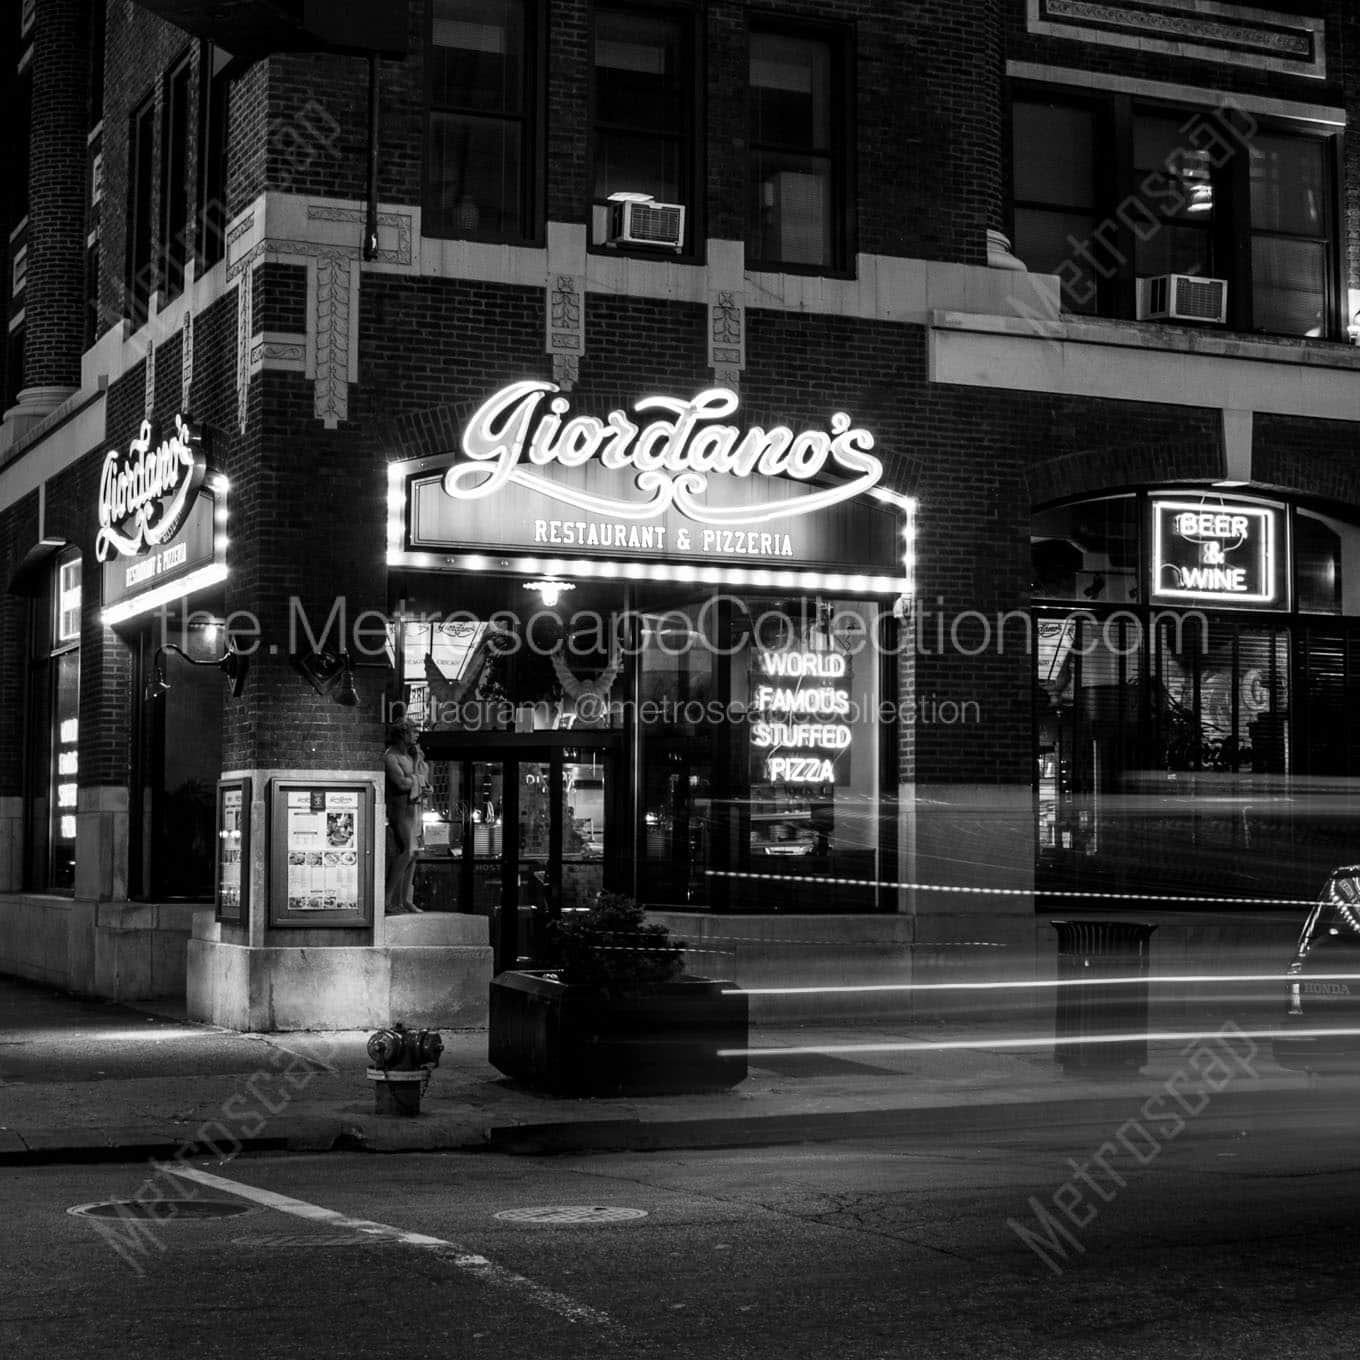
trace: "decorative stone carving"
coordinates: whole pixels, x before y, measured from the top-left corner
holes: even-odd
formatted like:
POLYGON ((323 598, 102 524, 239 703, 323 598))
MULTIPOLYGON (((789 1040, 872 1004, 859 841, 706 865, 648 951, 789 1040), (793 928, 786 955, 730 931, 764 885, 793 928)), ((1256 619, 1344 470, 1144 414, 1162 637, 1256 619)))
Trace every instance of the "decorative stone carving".
POLYGON ((1028 26, 1031 33, 1111 46, 1135 48, 1206 61, 1245 66, 1319 79, 1326 79, 1325 20, 1210 0, 1063 0, 1028 0, 1028 26))
POLYGON ((191 307, 185 309, 181 330, 181 352, 182 356, 180 409, 186 413, 192 409, 191 394, 194 372, 194 314, 191 307))
POLYGON ((709 305, 708 361, 718 383, 736 390, 745 364, 745 296, 738 291, 723 289, 711 295, 709 305))

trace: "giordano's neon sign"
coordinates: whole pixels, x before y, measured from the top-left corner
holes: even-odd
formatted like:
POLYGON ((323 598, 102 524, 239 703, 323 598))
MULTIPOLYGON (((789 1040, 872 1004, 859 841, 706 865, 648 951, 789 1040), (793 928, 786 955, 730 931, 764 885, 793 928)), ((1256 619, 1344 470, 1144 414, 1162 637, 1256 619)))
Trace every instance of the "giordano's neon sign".
POLYGON ((207 472, 200 427, 176 414, 172 434, 158 442, 151 420, 144 421, 128 452, 109 450, 101 474, 98 508, 99 526, 95 547, 97 560, 104 562, 114 553, 132 557, 168 541, 182 527, 207 472))
POLYGON ((461 446, 467 460, 449 467, 443 478, 443 491, 458 501, 479 501, 512 483, 594 515, 637 521, 659 518, 672 507, 695 522, 717 526, 746 525, 817 512, 872 491, 883 479, 884 465, 872 454, 875 438, 843 412, 832 414, 828 430, 750 427, 743 429, 724 421, 738 409, 739 397, 727 388, 706 389, 690 400, 655 395, 636 402, 633 412, 654 417, 643 424, 617 408, 605 418, 572 413, 570 402, 552 382, 528 380, 509 385, 483 403, 465 428, 461 446), (780 476, 808 483, 830 469, 850 476, 848 480, 796 497, 722 508, 704 502, 712 476, 780 476), (595 460, 605 469, 634 473, 637 496, 623 499, 597 495, 534 471, 555 464, 564 468, 580 468, 595 460))

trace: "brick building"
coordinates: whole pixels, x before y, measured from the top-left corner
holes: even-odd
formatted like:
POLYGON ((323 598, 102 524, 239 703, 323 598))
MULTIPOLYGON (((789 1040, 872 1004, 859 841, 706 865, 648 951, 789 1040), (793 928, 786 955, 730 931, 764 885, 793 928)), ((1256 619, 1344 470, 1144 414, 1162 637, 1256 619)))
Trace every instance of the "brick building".
POLYGON ((456 0, 224 8, 182 0, 34 0, 8 9, 3 42, 15 137, 8 143, 6 396, 0 483, 0 968, 125 998, 187 989, 193 1013, 244 1029, 481 1019, 491 970, 539 953, 543 918, 610 888, 633 894, 743 978, 919 979, 958 937, 999 942, 1026 972, 1046 891, 1299 897, 1350 844, 1360 610, 1360 350, 1360 156, 1346 126, 1360 104, 1360 20, 1343 0, 876 3, 456 0), (389 777, 388 725, 405 715, 420 727, 428 787, 415 805, 389 777))

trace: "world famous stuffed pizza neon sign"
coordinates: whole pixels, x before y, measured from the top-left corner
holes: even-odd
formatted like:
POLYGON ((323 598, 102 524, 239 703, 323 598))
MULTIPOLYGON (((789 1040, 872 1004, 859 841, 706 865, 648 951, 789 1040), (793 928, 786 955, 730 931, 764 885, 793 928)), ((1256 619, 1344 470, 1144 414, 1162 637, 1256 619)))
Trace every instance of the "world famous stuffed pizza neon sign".
POLYGON ((752 524, 816 512, 871 491, 883 478, 884 466, 872 453, 874 436, 841 411, 831 416, 829 430, 747 427, 723 423, 740 405, 736 393, 724 388, 708 389, 688 400, 656 395, 637 401, 632 410, 640 416, 655 415, 643 424, 617 408, 605 418, 571 413, 570 401, 550 382, 529 380, 508 385, 485 402, 467 423, 461 443, 466 460, 447 469, 442 488, 453 498, 468 502, 489 497, 511 483, 589 513, 635 522, 659 517, 672 507, 690 519, 710 525, 752 524), (848 474, 850 479, 796 498, 720 507, 705 504, 712 476, 779 476, 808 483, 829 469, 848 474), (564 468, 581 468, 594 460, 605 469, 634 473, 638 496, 625 499, 597 495, 535 471, 555 464, 564 468))

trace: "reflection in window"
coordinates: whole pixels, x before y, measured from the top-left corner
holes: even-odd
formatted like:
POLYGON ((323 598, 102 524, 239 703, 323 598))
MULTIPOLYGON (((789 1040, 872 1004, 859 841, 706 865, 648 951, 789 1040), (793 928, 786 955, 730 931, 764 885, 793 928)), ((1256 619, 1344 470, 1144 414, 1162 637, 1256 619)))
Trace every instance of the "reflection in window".
POLYGON ((1090 314, 1097 308, 1098 280, 1073 267, 1073 243, 1089 240, 1096 225, 1094 156, 1095 118, 1090 108, 1018 101, 1012 109, 1014 184, 1014 249, 1034 272, 1059 275, 1063 282, 1063 310, 1090 314))
POLYGON ((686 23, 678 16, 655 12, 601 10, 596 13, 594 35, 594 197, 601 202, 617 191, 647 194, 661 202, 688 204, 692 200, 691 141, 693 121, 693 72, 686 23))
POLYGON ((842 192, 836 183, 837 83, 832 47, 825 41, 755 31, 750 37, 750 143, 751 151, 748 259, 759 262, 830 267, 844 265, 837 228, 842 192))
MULTIPOLYGON (((1343 552, 1343 532, 1353 543, 1357 536, 1355 529, 1300 511, 1296 517, 1294 543, 1294 564, 1297 607, 1301 612, 1338 614, 1342 612, 1343 552)), ((1351 554, 1351 560, 1360 560, 1351 554)))
POLYGON ((1031 534, 1032 588, 1035 599, 1062 600, 1099 604, 1123 604, 1139 599, 1138 542, 1136 499, 1125 495, 1042 511, 1033 516, 1031 534))
POLYGON ((531 236, 532 92, 534 87, 530 67, 530 14, 523 0, 433 0, 433 22, 430 55, 430 102, 424 218, 425 230, 432 235, 522 239, 531 236))

